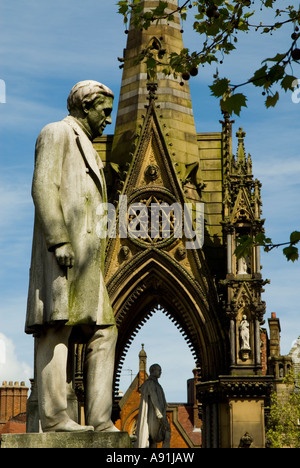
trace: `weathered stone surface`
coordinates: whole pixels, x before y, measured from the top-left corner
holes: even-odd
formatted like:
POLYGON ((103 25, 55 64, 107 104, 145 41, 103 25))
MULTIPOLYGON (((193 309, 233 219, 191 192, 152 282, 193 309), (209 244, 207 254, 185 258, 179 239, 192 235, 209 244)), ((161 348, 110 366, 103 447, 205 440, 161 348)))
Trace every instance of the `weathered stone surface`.
MULTIPOLYGON (((113 106, 113 93, 103 84, 89 79, 76 84, 72 89, 67 100, 69 115, 61 121, 48 124, 37 138, 32 193, 35 209, 35 219, 25 332, 34 335, 38 332, 35 349, 35 374, 34 378, 39 404, 40 423, 43 431, 72 432, 84 430, 77 423, 77 411, 69 411, 70 393, 66 382, 70 383, 74 370, 66 362, 72 362, 75 344, 86 342, 90 355, 83 358, 87 383, 84 401, 87 429, 113 430, 113 424, 110 419, 112 408, 112 386, 117 335, 114 315, 103 277, 104 271, 106 238, 101 234, 105 228, 107 197, 102 163, 91 142, 97 137, 101 137, 104 129, 112 121, 110 116, 113 106)), ((33 425, 37 426, 32 414, 28 413, 28 425, 33 433, 33 425)), ((32 397, 28 409, 35 410, 32 397)), ((77 409, 77 400, 72 397, 74 404, 77 409)))
POLYGON ((64 432, 60 433, 51 432, 47 433, 15 434, 2 434, 1 448, 85 448, 105 448, 109 449, 114 448, 131 448, 131 441, 127 432, 86 432, 80 433, 64 432))

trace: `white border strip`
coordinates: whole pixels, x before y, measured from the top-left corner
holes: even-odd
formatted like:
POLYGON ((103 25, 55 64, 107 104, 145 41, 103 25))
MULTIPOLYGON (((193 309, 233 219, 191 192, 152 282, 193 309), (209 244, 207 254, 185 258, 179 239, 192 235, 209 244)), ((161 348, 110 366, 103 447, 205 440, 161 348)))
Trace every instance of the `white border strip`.
MULTIPOLYGON (((183 113, 188 115, 193 116, 193 110, 183 106, 170 102, 159 102, 160 109, 173 110, 177 112, 183 113)), ((140 110, 144 110, 145 112, 145 103, 139 103, 135 105, 127 106, 123 109, 119 109, 117 114, 118 116, 122 116, 127 114, 137 109, 140 110)))
MULTIPOLYGON (((143 81, 147 82, 147 73, 140 73, 132 76, 126 79, 123 79, 121 85, 121 91, 122 93, 122 88, 135 82, 138 82, 143 81)), ((181 77, 179 76, 175 79, 173 74, 169 75, 165 75, 164 73, 158 73, 157 75, 157 79, 158 81, 165 80, 169 80, 180 83, 181 81, 181 77)))
MULTIPOLYGON (((170 87, 164 87, 162 88, 158 88, 156 94, 159 95, 170 95, 191 101, 191 97, 190 94, 170 87)), ((145 88, 140 88, 140 87, 136 89, 126 93, 120 95, 119 103, 120 102, 122 102, 128 99, 130 99, 138 95, 147 95, 149 91, 145 88)))

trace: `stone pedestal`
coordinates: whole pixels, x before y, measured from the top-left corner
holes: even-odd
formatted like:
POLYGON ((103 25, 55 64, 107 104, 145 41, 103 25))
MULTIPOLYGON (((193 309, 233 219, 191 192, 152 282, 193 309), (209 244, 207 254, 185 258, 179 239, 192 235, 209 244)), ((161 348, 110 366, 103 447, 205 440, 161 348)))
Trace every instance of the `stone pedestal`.
POLYGON ((219 376, 218 380, 209 382, 205 382, 197 384, 197 394, 198 400, 202 403, 203 423, 202 443, 203 448, 265 448, 265 409, 269 404, 270 395, 273 390, 273 376, 219 376))
POLYGON ((118 449, 131 448, 131 441, 127 432, 101 432, 65 433, 51 433, 39 433, 17 434, 2 434, 1 448, 91 448, 118 449))

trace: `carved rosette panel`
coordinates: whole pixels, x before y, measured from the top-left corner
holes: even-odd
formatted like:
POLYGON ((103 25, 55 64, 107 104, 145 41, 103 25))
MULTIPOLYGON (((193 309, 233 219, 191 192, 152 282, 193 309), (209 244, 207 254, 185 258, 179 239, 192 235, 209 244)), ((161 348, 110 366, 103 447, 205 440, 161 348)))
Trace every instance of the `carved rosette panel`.
POLYGON ((143 248, 148 248, 153 245, 157 248, 161 248, 178 241, 182 237, 183 215, 183 210, 180 204, 176 202, 175 197, 166 189, 152 186, 150 190, 145 189, 136 191, 131 198, 129 204, 127 224, 128 236, 130 240, 143 248))

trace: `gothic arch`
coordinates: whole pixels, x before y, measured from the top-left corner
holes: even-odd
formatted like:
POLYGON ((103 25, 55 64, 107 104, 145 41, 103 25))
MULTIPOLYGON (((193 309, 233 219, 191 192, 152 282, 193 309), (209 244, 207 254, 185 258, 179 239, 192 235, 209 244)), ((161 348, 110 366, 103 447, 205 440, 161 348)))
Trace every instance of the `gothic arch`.
POLYGON ((147 47, 148 48, 152 50, 158 51, 162 49, 162 45, 160 40, 155 36, 153 36, 149 41, 147 47))
MULTIPOLYGON (((116 396, 118 393, 118 388, 122 370, 127 353, 136 335, 145 324, 151 319, 153 315, 159 312, 163 313, 173 324, 174 326, 183 337, 186 342, 187 346, 190 350, 192 356, 194 360, 196 368, 199 368, 199 363, 198 356, 190 337, 186 333, 182 326, 174 316, 174 314, 170 313, 167 309, 159 304, 153 308, 148 311, 143 319, 136 325, 135 329, 131 335, 122 352, 116 368, 116 375, 115 379, 116 383, 115 386, 115 390, 116 396)), ((165 302, 162 299, 161 303, 165 302)))
POLYGON ((155 308, 159 305, 168 312, 169 318, 174 321, 185 338, 194 356, 196 365, 201 367, 202 377, 206 379, 215 378, 224 368, 226 357, 227 340, 224 335, 213 305, 209 304, 206 298, 207 296, 198 283, 176 262, 166 253, 157 249, 153 248, 136 255, 112 277, 107 286, 114 311, 119 332, 119 336, 116 354, 116 373, 118 373, 125 355, 133 338, 144 323, 149 319, 155 308))

